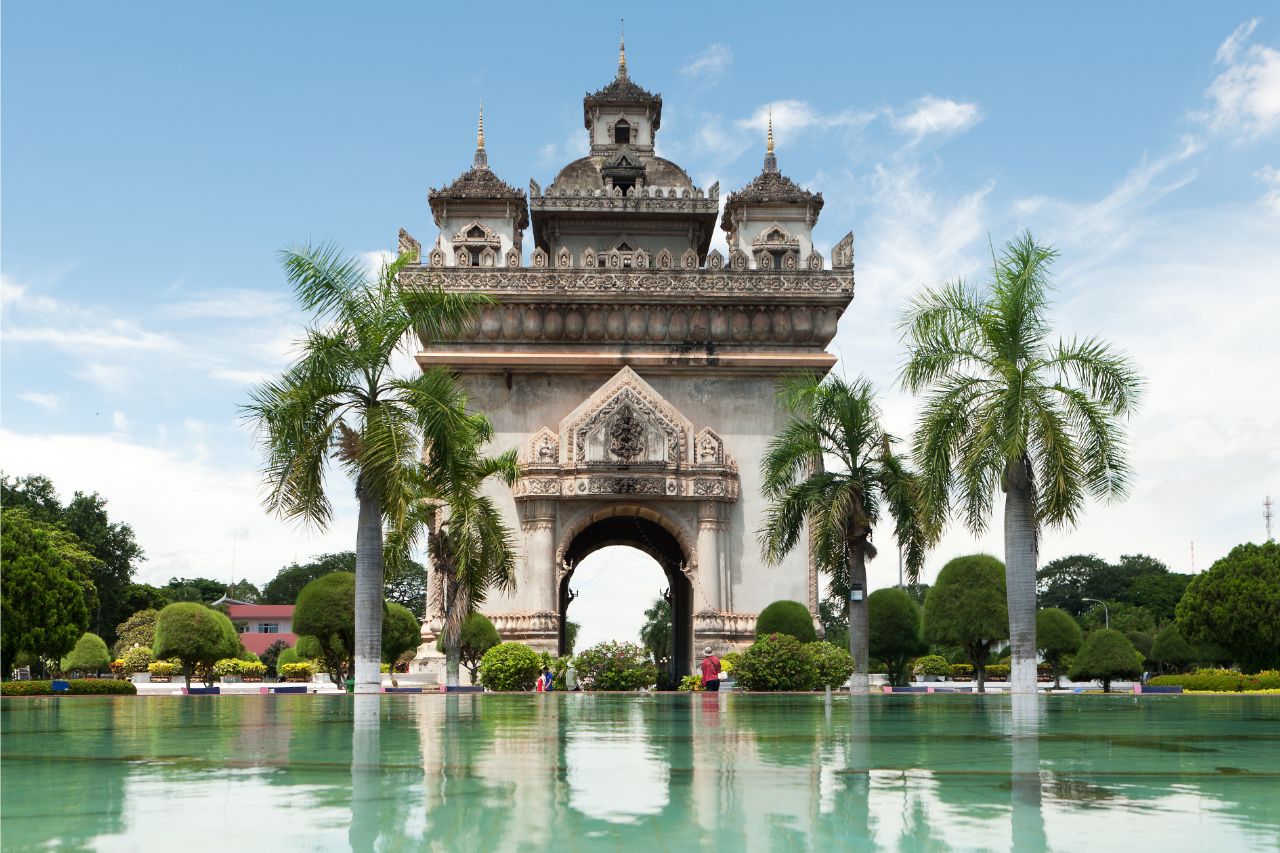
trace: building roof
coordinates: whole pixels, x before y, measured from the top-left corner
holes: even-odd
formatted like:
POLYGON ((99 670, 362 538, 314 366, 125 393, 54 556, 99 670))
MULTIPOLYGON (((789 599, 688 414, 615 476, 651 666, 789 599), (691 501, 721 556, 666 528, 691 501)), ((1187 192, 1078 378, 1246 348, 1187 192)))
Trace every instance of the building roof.
POLYGON ((295 605, 264 605, 242 604, 232 604, 227 607, 230 619, 281 618, 292 619, 295 609, 295 605))
POLYGON ((238 635, 244 648, 259 656, 277 642, 284 641, 291 647, 297 646, 298 636, 294 633, 268 633, 246 632, 238 635))
POLYGON ((595 92, 586 94, 584 98, 584 124, 587 129, 591 129, 593 108, 604 106, 642 106, 650 108, 653 131, 660 129, 662 100, 661 95, 649 92, 631 80, 627 70, 624 43, 620 43, 619 62, 617 73, 614 80, 595 92))
POLYGON ((732 211, 747 205, 780 203, 801 204, 811 207, 815 216, 822 209, 824 202, 821 194, 805 190, 778 170, 775 154, 772 149, 772 134, 770 131, 770 144, 761 173, 740 190, 730 193, 726 200, 721 226, 724 231, 731 231, 732 211))

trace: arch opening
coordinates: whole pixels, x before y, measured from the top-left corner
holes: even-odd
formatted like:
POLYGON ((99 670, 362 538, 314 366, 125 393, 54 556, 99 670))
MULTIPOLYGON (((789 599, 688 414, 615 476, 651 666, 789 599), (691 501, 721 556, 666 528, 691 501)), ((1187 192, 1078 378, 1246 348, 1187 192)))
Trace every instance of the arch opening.
MULTIPOLYGON (((633 548, 652 558, 666 577, 667 589, 665 595, 671 604, 672 624, 672 657, 666 675, 674 683, 692 671, 692 641, 693 589, 684 570, 691 558, 677 537, 659 523, 638 515, 614 515, 590 522, 575 534, 565 547, 563 558, 567 569, 560 579, 558 592, 559 626, 558 652, 562 655, 566 652, 566 628, 569 606, 577 596, 571 584, 576 571, 586 558, 602 549, 617 546, 633 548)), ((626 603, 642 610, 653 604, 651 597, 626 603)), ((619 638, 638 642, 638 637, 619 638)))

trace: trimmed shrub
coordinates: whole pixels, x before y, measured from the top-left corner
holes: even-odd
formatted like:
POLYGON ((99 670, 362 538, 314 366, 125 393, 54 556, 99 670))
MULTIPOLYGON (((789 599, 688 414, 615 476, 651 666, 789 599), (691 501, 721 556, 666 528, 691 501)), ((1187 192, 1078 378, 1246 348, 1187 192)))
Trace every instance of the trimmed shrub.
MULTIPOLYGON (((502 640, 490 619, 478 612, 471 612, 462 623, 460 638, 460 663, 467 668, 470 673, 473 683, 477 680, 479 663, 488 650, 500 644, 502 640)), ((442 653, 446 652, 443 631, 437 639, 436 650, 442 653)))
POLYGON ((383 621, 381 651, 383 663, 393 664, 405 651, 416 650, 421 643, 420 626, 414 614, 407 608, 395 602, 387 602, 383 621))
POLYGON ((779 633, 760 637, 743 655, 735 674, 737 682, 747 690, 762 691, 805 691, 813 689, 818 680, 817 667, 812 656, 801 642, 792 636, 779 633))
POLYGON ((277 666, 278 672, 287 679, 310 679, 315 673, 315 669, 310 662, 298 661, 277 666))
POLYGON ((1011 670, 1010 664, 991 664, 986 667, 986 677, 996 681, 1007 680, 1011 670))
POLYGON ((96 634, 86 632, 81 636, 72 650, 61 661, 62 671, 67 672, 78 672, 97 673, 109 669, 112 660, 105 642, 96 634))
POLYGON ((1075 657, 1070 672, 1070 679, 1075 680, 1100 681, 1104 692, 1109 692, 1111 681, 1115 679, 1140 677, 1142 670, 1142 657, 1125 635, 1114 629, 1103 629, 1090 634, 1075 657))
POLYGON ((333 572, 311 581, 299 593, 294 613, 293 628, 297 634, 311 638, 317 644, 316 655, 302 649, 302 639, 298 643, 300 654, 320 661, 335 685, 342 686, 349 672, 354 649, 355 619, 355 574, 350 572, 333 572))
POLYGON ((276 669, 278 673, 284 665, 300 662, 300 657, 298 652, 295 648, 289 647, 281 651, 276 661, 276 669))
POLYGON ((1153 639, 1151 635, 1140 631, 1130 631, 1125 633, 1126 637, 1138 652, 1142 655, 1144 664, 1150 659, 1153 646, 1153 639))
POLYGON ((803 643, 814 642, 817 638, 812 617, 806 607, 799 602, 786 600, 772 602, 757 617, 756 632, 757 638, 772 634, 786 634, 803 643))
POLYGON ((478 670, 479 681, 486 689, 496 691, 526 691, 532 689, 541 671, 539 656, 533 649, 521 643, 506 642, 492 648, 482 657, 478 670))
POLYGON ((192 602, 179 602, 167 606, 157 615, 154 653, 159 658, 176 658, 181 661, 187 686, 198 670, 207 684, 211 684, 213 676, 212 667, 220 659, 238 656, 242 647, 234 625, 227 616, 204 605, 192 602))
POLYGON ((983 692, 985 667, 994 649, 1002 645, 1009 632, 1004 565, 994 557, 983 553, 951 559, 940 571, 936 581, 927 594, 924 607, 923 631, 926 641, 932 644, 956 645, 962 647, 975 670, 978 691, 983 692))
POLYGON ((1163 675, 1152 678, 1149 683, 1155 686, 1182 686, 1185 690, 1217 692, 1238 692, 1256 690, 1269 690, 1280 689, 1280 670, 1263 671, 1255 675, 1246 675, 1234 670, 1204 670, 1193 673, 1178 675, 1163 675))
POLYGON ((951 665, 941 655, 926 655, 916 660, 913 669, 915 676, 947 676, 951 674, 951 665))
POLYGON ((214 674, 219 677, 236 676, 240 675, 242 671, 241 667, 244 662, 235 658, 230 658, 217 661, 213 667, 214 674))
POLYGON ((151 649, 139 646, 132 648, 126 652, 122 659, 123 669, 125 673, 130 673, 147 671, 154 658, 151 649))
POLYGON ((574 658, 575 669, 584 689, 604 691, 631 691, 649 688, 656 683, 658 675, 657 668, 646 648, 635 643, 621 642, 604 642, 588 648, 574 658))
POLYGON ((892 587, 873 591, 867 599, 869 627, 869 655, 884 662, 890 683, 895 686, 903 686, 907 683, 910 658, 929 652, 929 648, 921 638, 921 608, 904 590, 892 587))
POLYGON ((147 670, 152 676, 171 677, 181 673, 182 670, 180 665, 168 660, 159 660, 151 663, 147 666, 147 670))
POLYGON ((970 664, 950 664, 950 677, 957 679, 970 679, 973 677, 974 667, 970 664))
POLYGON ((1175 625, 1171 624, 1162 630, 1155 639, 1151 648, 1149 658, 1164 670, 1182 671, 1194 660, 1194 651, 1185 640, 1175 625))
POLYGON ((1059 608, 1047 608, 1036 611, 1036 645, 1054 679, 1054 687, 1060 686, 1060 677, 1068 668, 1067 659, 1078 651, 1083 642, 1083 634, 1077 621, 1067 612, 1059 608))
POLYGON ((243 677, 251 677, 258 678, 263 677, 267 674, 268 666, 260 661, 242 661, 240 664, 240 675, 243 677))
MULTIPOLYGON (((68 693, 76 695, 137 695, 137 689, 130 681, 113 679, 70 679, 68 693)), ((0 696, 39 696, 56 695, 52 688, 52 681, 48 680, 5 681, 0 687, 0 696)))
POLYGON ((824 641, 818 641, 804 644, 804 650, 813 660, 816 673, 815 686, 826 687, 839 687, 849 679, 854 670, 854 663, 849 652, 824 641))

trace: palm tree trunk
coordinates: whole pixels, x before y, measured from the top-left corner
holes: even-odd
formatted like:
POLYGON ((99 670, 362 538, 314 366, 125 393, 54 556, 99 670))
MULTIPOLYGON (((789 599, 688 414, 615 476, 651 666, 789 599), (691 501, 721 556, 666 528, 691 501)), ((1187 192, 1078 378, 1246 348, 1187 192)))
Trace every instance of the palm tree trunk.
POLYGON ((866 575, 865 550, 862 546, 862 540, 851 543, 849 557, 849 569, 850 589, 861 588, 863 592, 863 601, 847 601, 849 621, 849 650, 855 666, 849 682, 851 695, 863 695, 869 693, 869 622, 866 597, 867 584, 866 575))
POLYGON ((1037 549, 1037 531, 1026 459, 1018 459, 1007 464, 1004 479, 1005 500, 1004 529, 1007 594, 1011 660, 1010 687, 1012 693, 1027 694, 1036 692, 1036 641, 1035 637, 1037 549))
POLYGON ((379 693, 381 689, 381 639, 383 616, 383 537, 381 508, 378 501, 358 486, 359 508, 356 548, 354 691, 358 693, 379 693))
POLYGON ((446 663, 446 687, 456 687, 460 685, 461 641, 462 627, 469 609, 467 597, 460 584, 448 600, 448 609, 443 626, 446 663))

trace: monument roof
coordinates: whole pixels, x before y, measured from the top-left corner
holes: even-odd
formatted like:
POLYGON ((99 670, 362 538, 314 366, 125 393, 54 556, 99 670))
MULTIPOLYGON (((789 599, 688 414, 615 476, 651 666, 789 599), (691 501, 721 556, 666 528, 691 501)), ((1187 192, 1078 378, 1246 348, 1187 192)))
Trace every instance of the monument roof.
POLYGON ((437 212, 438 203, 450 201, 488 201, 519 202, 521 210, 518 222, 518 228, 528 227, 528 217, 525 192, 516 188, 502 180, 490 170, 484 144, 483 113, 481 109, 477 137, 477 144, 472 167, 445 187, 429 189, 428 198, 433 212, 437 212))
POLYGON ((630 79, 626 66, 625 43, 620 41, 618 70, 614 80, 595 92, 586 94, 584 98, 584 125, 590 130, 592 121, 592 108, 603 106, 641 106, 650 108, 652 113, 652 127, 656 132, 660 127, 662 100, 661 95, 650 92, 630 79))
POLYGON ((761 173, 741 189, 731 193, 727 196, 721 228, 730 232, 731 211, 744 206, 760 204, 802 204, 810 207, 815 216, 822 208, 824 203, 821 193, 815 193, 804 189, 779 171, 774 148, 772 120, 770 116, 769 122, 766 155, 761 173))

